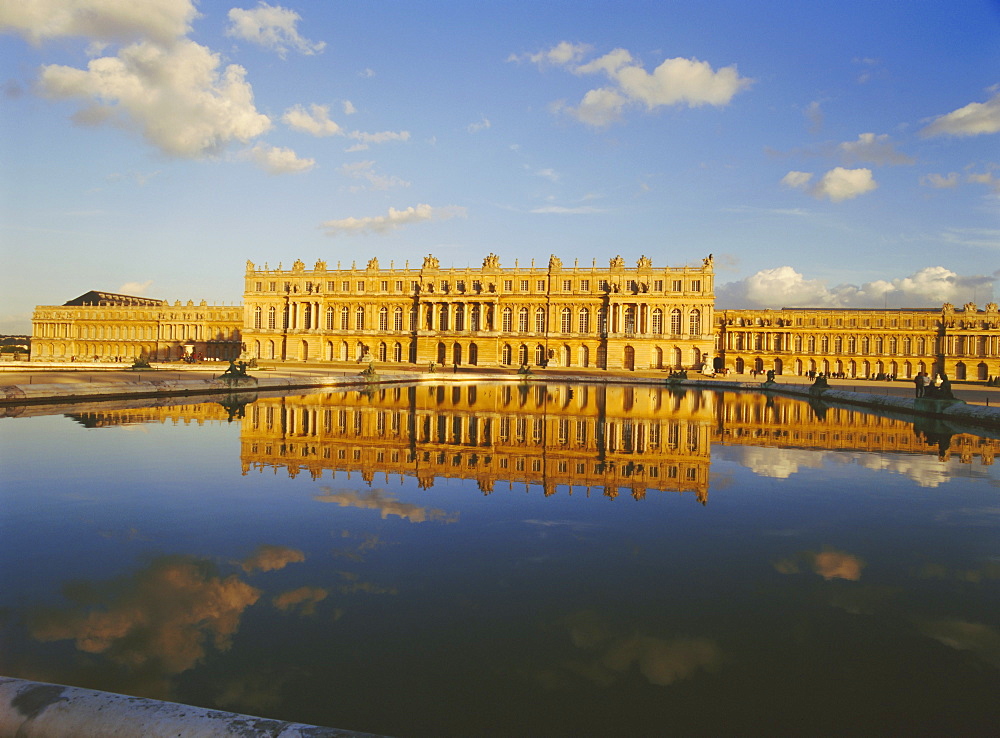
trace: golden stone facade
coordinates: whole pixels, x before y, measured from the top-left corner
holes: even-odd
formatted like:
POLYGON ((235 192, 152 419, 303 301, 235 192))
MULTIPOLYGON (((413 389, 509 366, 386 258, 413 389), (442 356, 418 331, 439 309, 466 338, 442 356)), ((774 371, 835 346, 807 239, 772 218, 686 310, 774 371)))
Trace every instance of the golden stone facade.
POLYGON ((426 256, 419 268, 381 268, 375 257, 363 268, 330 268, 320 260, 310 270, 299 260, 288 270, 246 263, 243 340, 250 356, 264 360, 321 361, 370 361, 421 365, 540 366, 622 370, 699 367, 713 356, 714 273, 711 255, 696 266, 656 268, 646 256, 630 268, 620 256, 610 260, 607 267, 567 265, 553 255, 544 267, 532 265, 502 268, 498 257, 490 253, 479 268, 442 268, 434 256, 426 256))
POLYGON ((179 360, 193 355, 207 359, 227 360, 238 358, 242 349, 240 334, 243 314, 243 307, 210 305, 203 301, 196 305, 193 301, 169 303, 161 300, 97 291, 91 291, 60 306, 36 306, 32 320, 31 360, 36 361, 129 361, 142 357, 152 361, 179 360))
POLYGON ((801 308, 773 310, 728 310, 716 312, 716 348, 719 365, 737 373, 774 371, 778 375, 807 375, 812 373, 855 378, 873 378, 884 374, 907 380, 922 372, 944 374, 955 380, 986 380, 1000 375, 1000 312, 996 303, 988 303, 983 310, 970 302, 960 309, 947 302, 941 309, 833 309, 801 308))

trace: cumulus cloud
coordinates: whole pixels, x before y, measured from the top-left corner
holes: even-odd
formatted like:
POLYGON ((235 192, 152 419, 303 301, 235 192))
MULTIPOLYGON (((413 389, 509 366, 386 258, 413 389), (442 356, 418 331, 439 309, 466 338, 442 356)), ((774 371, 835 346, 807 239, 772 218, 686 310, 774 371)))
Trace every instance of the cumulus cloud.
POLYGON ((973 136, 1000 132, 1000 91, 984 103, 974 102, 935 119, 920 132, 922 136, 929 137, 941 135, 958 136, 973 136))
POLYGON ((812 173, 793 171, 786 174, 781 181, 784 186, 804 190, 817 199, 825 198, 835 202, 852 199, 877 188, 877 184, 873 179, 871 170, 866 168, 852 169, 837 167, 823 174, 820 179, 810 186, 812 179, 812 173))
POLYGON ((651 72, 635 61, 630 52, 620 48, 583 64, 579 63, 590 47, 563 42, 546 51, 510 59, 524 59, 541 64, 546 63, 564 67, 578 75, 604 74, 613 85, 588 91, 576 108, 561 102, 553 104, 553 110, 562 111, 593 127, 604 127, 619 119, 626 106, 641 106, 650 111, 663 106, 683 105, 698 107, 706 104, 720 107, 728 105, 734 95, 753 84, 753 80, 739 76, 735 65, 715 70, 707 62, 679 57, 665 60, 651 72))
POLYGON ((228 15, 230 22, 225 35, 249 41, 279 54, 283 58, 291 49, 307 56, 321 51, 325 48, 325 42, 312 42, 300 36, 296 27, 301 17, 295 11, 279 6, 273 6, 261 1, 257 7, 251 10, 236 8, 231 9, 228 15))
POLYGON ((867 162, 879 165, 902 165, 915 163, 914 158, 896 151, 894 145, 887 134, 861 133, 857 141, 840 143, 838 149, 848 163, 861 162, 867 162))
POLYGON ((118 293, 138 296, 144 295, 153 283, 153 280, 148 280, 144 282, 128 282, 121 285, 118 289, 118 293))
POLYGON ((315 160, 300 158, 292 149, 272 146, 267 144, 258 143, 250 151, 250 157, 263 169, 271 174, 276 174, 298 173, 308 171, 315 166, 315 160))
POLYGON ((932 173, 925 175, 920 178, 920 184, 938 189, 953 188, 957 186, 959 181, 959 176, 957 172, 951 172, 946 175, 932 173))
POLYGON ((426 204, 419 204, 399 211, 391 207, 386 215, 357 218, 349 217, 344 219, 324 221, 321 225, 327 235, 385 233, 410 224, 433 220, 444 220, 465 215, 466 208, 451 206, 435 208, 426 204))
POLYGON ((267 544, 262 544, 246 559, 239 564, 245 572, 279 570, 291 563, 305 562, 305 554, 300 550, 282 546, 267 544))
POLYGON ((377 510, 383 520, 393 515, 416 523, 434 521, 449 523, 457 522, 459 513, 447 513, 443 510, 429 508, 399 501, 377 489, 362 493, 351 490, 337 492, 325 487, 325 494, 313 498, 321 502, 331 502, 343 507, 377 510))
POLYGON ((329 106, 312 104, 308 111, 301 105, 296 105, 286 111, 282 117, 282 121, 292 129, 308 133, 317 137, 322 137, 343 134, 341 127, 329 118, 329 106))
POLYGON ((411 183, 393 175, 382 175, 374 172, 374 161, 362 161, 354 163, 341 165, 340 171, 349 177, 365 181, 368 185, 356 185, 349 188, 351 192, 358 192, 368 190, 387 190, 394 187, 409 187, 411 183))
POLYGON ((28 625, 32 636, 39 641, 73 640, 81 652, 101 655, 108 660, 130 670, 133 683, 144 682, 143 690, 151 696, 166 697, 169 691, 169 677, 194 667, 205 657, 209 642, 220 652, 228 649, 239 626, 243 612, 260 598, 261 592, 233 575, 222 578, 209 561, 183 557, 162 557, 132 576, 104 584, 76 583, 68 590, 71 603, 67 608, 44 608, 31 614, 28 625))
POLYGON ((187 33, 194 18, 198 15, 192 0, 145 0, 141 2, 121 2, 117 0, 10 0, 0 4, 0 31, 18 33, 33 44, 60 37, 84 37, 96 41, 126 43, 146 39, 168 44, 187 33))
POLYGON ((483 116, 480 121, 471 124, 467 127, 468 133, 474 133, 491 128, 491 123, 489 119, 483 116))
POLYGON ((890 300, 894 305, 912 307, 936 307, 945 302, 957 303, 969 298, 974 288, 981 295, 989 292, 998 276, 962 276, 941 266, 927 267, 909 276, 888 280, 878 280, 858 285, 845 284, 829 287, 822 280, 808 279, 788 265, 762 271, 741 280, 721 285, 717 290, 717 301, 720 309, 743 307, 755 308, 808 307, 880 307, 890 300))
POLYGON ((237 65, 229 65, 220 71, 220 59, 207 48, 188 40, 181 40, 168 48, 144 41, 123 48, 117 56, 93 59, 85 70, 59 65, 43 65, 39 80, 39 90, 52 99, 78 99, 84 105, 74 118, 78 123, 94 125, 108 123, 137 132, 148 142, 166 154, 184 158, 199 158, 217 154, 232 141, 248 142, 270 129, 271 119, 255 110, 251 86, 245 81, 245 70, 237 65))
POLYGON ((373 133, 358 131, 353 131, 347 134, 348 137, 359 142, 346 150, 350 152, 368 149, 371 144, 378 144, 395 141, 408 141, 410 137, 409 131, 385 131, 373 133))

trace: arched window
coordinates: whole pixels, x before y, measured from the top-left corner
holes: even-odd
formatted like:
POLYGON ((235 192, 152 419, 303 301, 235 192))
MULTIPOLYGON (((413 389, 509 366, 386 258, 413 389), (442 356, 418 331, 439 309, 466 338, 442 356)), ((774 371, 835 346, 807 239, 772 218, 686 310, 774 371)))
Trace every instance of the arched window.
POLYGON ((569 307, 565 307, 561 310, 560 317, 560 329, 563 334, 567 334, 572 332, 572 312, 569 307))
POLYGON ((304 323, 303 327, 307 329, 312 328, 312 305, 309 303, 305 303, 303 315, 304 317, 304 323))
POLYGON ((850 355, 856 353, 857 349, 857 342, 856 337, 852 335, 848 337, 847 351, 850 355))
POLYGON ((383 362, 387 361, 387 357, 388 355, 387 350, 387 346, 385 342, 380 342, 378 348, 377 356, 379 361, 383 362))
POLYGON ((816 340, 815 336, 811 335, 807 337, 807 353, 815 353, 816 347, 816 340))
POLYGON ((470 343, 468 350, 468 363, 472 365, 478 365, 478 347, 476 343, 470 343))
POLYGON ((272 306, 268 308, 267 328, 272 330, 276 328, 276 312, 277 314, 276 307, 272 306))
POLYGON ((891 355, 897 355, 897 347, 898 345, 896 337, 890 337, 888 344, 888 353, 891 355))
POLYGON ((393 312, 393 330, 398 331, 403 331, 403 311, 402 307, 397 306, 393 312))
POLYGON ((402 362, 402 346, 400 342, 395 342, 393 348, 393 362, 402 362))
POLYGON ((343 306, 341 309, 341 330, 349 330, 349 318, 350 312, 348 306, 343 306))
POLYGON ((578 319, 579 327, 579 333, 586 334, 590 332, 590 312, 589 308, 580 308, 578 319))
POLYGON ((825 335, 821 337, 820 346, 821 353, 829 353, 829 337, 825 335))
POLYGON ((521 344, 519 347, 518 356, 518 360, 520 365, 525 365, 529 363, 529 350, 526 344, 521 344))
POLYGON ((843 353, 843 340, 842 336, 837 335, 834 340, 834 353, 839 354, 843 353))
POLYGON ((535 333, 546 333, 546 312, 544 308, 540 307, 536 310, 535 317, 535 333))
POLYGON ((544 366, 546 363, 546 357, 545 348, 542 344, 537 344, 535 351, 535 364, 539 366, 544 366))
POLYGON ((883 354, 884 343, 882 337, 876 337, 874 344, 874 352, 877 354, 883 354))
MULTIPOLYGON (((917 341, 917 354, 922 355, 926 353, 926 338, 919 338, 917 341)), ((921 371, 925 371, 922 368, 921 371)))
MULTIPOLYGON (((471 307, 470 314, 470 330, 474 332, 481 330, 481 305, 475 304, 471 307)), ((470 364, 472 362, 470 357, 470 364)))
POLYGON ((439 321, 438 330, 445 331, 449 330, 449 311, 450 305, 446 303, 440 306, 439 311, 439 321))
POLYGON ((518 317, 518 332, 528 332, 529 316, 529 312, 527 307, 523 307, 519 310, 518 317))
POLYGON ((379 330, 384 331, 388 330, 388 309, 386 306, 382 306, 379 311, 379 330))
POLYGON ((333 307, 331 306, 326 309, 326 319, 325 324, 327 330, 333 330, 334 328, 335 313, 333 307))
POLYGON ((455 306, 454 321, 454 330, 463 332, 465 323, 465 308, 463 304, 459 304, 455 306))
MULTIPOLYGON (((701 335, 701 312, 697 309, 692 309, 689 315, 689 334, 693 336, 701 335)), ((698 361, 694 363, 697 365, 698 361)))
POLYGON ((663 312, 661 308, 657 308, 652 311, 652 334, 663 334, 663 312))
POLYGON ((675 308, 670 311, 670 332, 674 335, 680 335, 682 331, 682 318, 680 309, 675 308))
POLYGON ((262 326, 262 307, 258 306, 254 308, 254 328, 259 330, 262 326))
POLYGON ((363 306, 357 306, 355 313, 355 328, 360 331, 365 329, 365 311, 363 306))
POLYGON ((512 365, 512 348, 510 344, 504 344, 501 351, 501 363, 505 365, 512 365))
MULTIPOLYGON (((861 344, 861 353, 864 355, 868 355, 870 352, 870 338, 866 335, 862 337, 861 344)), ((867 371, 865 375, 867 377, 867 371)))
POLYGON ((581 346, 579 350, 579 362, 580 366, 585 367, 589 367, 589 348, 586 346, 581 346))
POLYGON ((626 305, 624 313, 624 328, 626 334, 634 334, 636 331, 636 307, 633 305, 626 305))
POLYGON ((509 307, 504 307, 502 314, 502 332, 512 332, 512 309, 509 307))

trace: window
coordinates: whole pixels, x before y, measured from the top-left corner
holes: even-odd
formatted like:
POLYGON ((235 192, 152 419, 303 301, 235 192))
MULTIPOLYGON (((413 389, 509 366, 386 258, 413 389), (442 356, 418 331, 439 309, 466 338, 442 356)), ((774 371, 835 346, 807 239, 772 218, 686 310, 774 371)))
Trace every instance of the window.
POLYGON ((365 311, 363 306, 357 306, 355 313, 355 322, 356 330, 360 331, 365 329, 365 311))
POLYGON ((527 280, 520 280, 519 287, 520 291, 524 292, 528 291, 529 287, 529 281, 527 280))
POLYGON ((350 312, 348 306, 343 306, 341 309, 341 324, 340 326, 341 330, 349 330, 349 316, 350 312))
POLYGON ((502 332, 510 332, 513 330, 512 325, 512 309, 509 307, 504 307, 502 314, 502 332))
POLYGON ((262 308, 258 305, 254 310, 254 328, 259 329, 262 327, 262 308))
POLYGON ((357 281, 357 292, 363 292, 365 288, 365 284, 364 281, 357 281))
POLYGON ((572 290, 572 280, 562 280, 562 290, 568 292, 572 290))
POLYGON ((638 288, 637 281, 631 279, 626 281, 627 289, 632 292, 637 292, 638 288))
POLYGON ((335 282, 333 281, 327 281, 326 286, 326 291, 331 292, 335 291, 335 282))
POLYGON ((561 310, 560 319, 560 328, 562 333, 567 334, 572 332, 572 312, 569 307, 565 307, 561 310))
POLYGON ((455 306, 454 321, 454 330, 459 331, 463 331, 465 322, 465 308, 463 304, 459 304, 455 306))
POLYGON ((419 282, 415 281, 411 281, 410 286, 410 291, 414 293, 420 292, 419 291, 419 282))
POLYGON ((393 330, 398 331, 403 331, 403 309, 397 306, 394 310, 393 315, 393 330))
POLYGON ((606 292, 610 291, 610 286, 608 280, 601 279, 599 282, 599 290, 606 292))
POLYGON ((701 335, 701 312, 697 309, 693 309, 689 315, 689 334, 693 336, 701 335))
POLYGON ((675 308, 671 310, 670 317, 670 333, 674 335, 680 335, 682 332, 682 317, 680 309, 675 308))
POLYGON ((350 291, 350 283, 347 281, 342 281, 341 286, 341 291, 346 293, 350 291))
POLYGON ((513 291, 513 280, 508 279, 503 281, 503 288, 505 292, 509 292, 513 291))
POLYGON ((682 284, 681 280, 672 280, 672 285, 671 290, 674 292, 678 292, 682 291, 682 284))
POLYGON ((654 280, 654 290, 662 293, 664 286, 664 280, 654 280))
POLYGON ((326 309, 325 317, 325 328, 328 330, 334 330, 334 310, 332 306, 326 309))
POLYGON ((272 306, 268 310, 268 323, 267 327, 272 330, 276 328, 276 308, 272 306))
POLYGON ((479 331, 481 328, 481 307, 477 304, 472 306, 470 313, 470 331, 479 331))
POLYGON ((691 284, 691 290, 697 292, 701 291, 701 280, 693 280, 691 284))
POLYGON ((590 279, 584 279, 580 281, 580 290, 583 292, 590 292, 590 279))
POLYGON ((588 308, 581 308, 578 319, 579 327, 579 332, 585 334, 590 332, 590 312, 588 308))
POLYGON ((460 292, 465 292, 466 288, 466 284, 464 280, 458 280, 456 283, 456 290, 460 292))
POLYGON ((446 280, 442 280, 440 283, 440 290, 443 292, 448 292, 449 290, 449 282, 446 280))
POLYGON ((259 281, 255 283, 255 291, 260 292, 262 291, 262 282, 259 281))
POLYGON ((529 314, 528 308, 524 307, 519 310, 518 319, 518 331, 523 332, 528 332, 529 314))
POLYGON ((663 311, 659 308, 655 308, 652 313, 652 333, 657 334, 663 334, 663 311))
POLYGON ((538 280, 536 285, 539 292, 545 292, 546 288, 546 284, 545 280, 538 280))
POLYGON ((395 291, 399 293, 403 292, 403 288, 404 282, 401 280, 399 280, 395 282, 395 291))
POLYGON ((269 282, 269 291, 274 292, 276 291, 276 282, 271 281, 273 282, 269 282))
POLYGON ((382 280, 380 284, 380 288, 382 292, 388 292, 389 290, 389 282, 386 280, 382 280))
POLYGON ((544 333, 546 330, 546 312, 544 308, 537 308, 535 315, 535 333, 544 333))
POLYGON ((380 308, 379 315, 379 330, 384 331, 388 330, 388 308, 384 306, 380 308))
POLYGON ((481 292, 482 286, 481 280, 472 280, 472 290, 475 292, 481 292))

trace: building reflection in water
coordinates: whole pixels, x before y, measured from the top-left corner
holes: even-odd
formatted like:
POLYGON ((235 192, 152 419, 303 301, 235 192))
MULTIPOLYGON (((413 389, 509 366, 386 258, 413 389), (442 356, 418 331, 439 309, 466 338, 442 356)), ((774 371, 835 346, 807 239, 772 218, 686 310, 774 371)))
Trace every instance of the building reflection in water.
POLYGON ((539 385, 395 386, 375 391, 260 399, 251 406, 241 427, 243 472, 285 469, 292 477, 304 472, 318 480, 326 470, 358 474, 369 484, 379 475, 415 476, 424 489, 433 485, 435 478, 475 478, 486 495, 498 484, 538 485, 548 496, 564 485, 570 493, 599 491, 612 499, 624 492, 639 500, 649 491, 691 492, 705 505, 708 495, 711 444, 935 455, 944 460, 957 455, 964 464, 978 456, 985 465, 993 463, 997 440, 935 428, 922 430, 910 421, 841 408, 816 408, 795 399, 754 394, 722 394, 651 387, 539 385))

